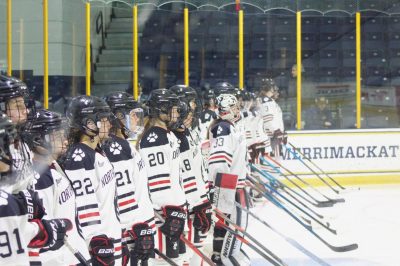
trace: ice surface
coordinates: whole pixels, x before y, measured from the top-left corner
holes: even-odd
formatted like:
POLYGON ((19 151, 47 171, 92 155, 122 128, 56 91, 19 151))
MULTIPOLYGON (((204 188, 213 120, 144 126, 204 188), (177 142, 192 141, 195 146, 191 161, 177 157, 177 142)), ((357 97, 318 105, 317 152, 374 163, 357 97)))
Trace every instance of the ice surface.
MULTIPOLYGON (((309 251, 330 265, 355 266, 400 265, 400 185, 381 185, 379 186, 364 186, 360 188, 349 188, 339 196, 345 198, 346 202, 337 204, 329 208, 312 208, 325 216, 326 221, 330 223, 331 227, 337 229, 338 234, 334 235, 318 225, 314 224, 315 231, 333 245, 344 245, 355 243, 359 245, 358 249, 350 252, 338 253, 331 250, 285 213, 270 203, 266 202, 259 204, 252 210, 278 231, 295 240, 309 251)), ((311 259, 266 227, 251 217, 247 231, 285 261, 289 265, 304 266, 321 265, 311 259)), ((252 265, 270 265, 266 261, 247 247, 244 248, 252 260, 252 265)), ((325 194, 334 197, 334 193, 326 189, 319 189, 325 194)))

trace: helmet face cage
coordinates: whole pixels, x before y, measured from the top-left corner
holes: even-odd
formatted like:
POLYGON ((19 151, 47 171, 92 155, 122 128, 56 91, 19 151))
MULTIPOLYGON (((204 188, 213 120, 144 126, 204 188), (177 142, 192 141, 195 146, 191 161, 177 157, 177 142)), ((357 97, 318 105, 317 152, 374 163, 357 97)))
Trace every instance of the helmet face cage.
POLYGON ((13 158, 12 157, 12 151, 11 151, 14 147, 15 140, 17 137, 17 132, 14 126, 9 118, 4 114, 0 113, 0 161, 2 165, 0 175, 0 185, 6 185, 14 180, 14 174, 12 171, 13 158))
POLYGON ((64 129, 65 124, 60 114, 53 112, 45 110, 40 110, 30 117, 27 123, 23 135, 22 133, 23 138, 28 144, 31 148, 36 150, 37 152, 50 154, 55 155, 58 157, 62 152, 66 150, 66 146, 65 139, 66 141, 65 127, 64 129))

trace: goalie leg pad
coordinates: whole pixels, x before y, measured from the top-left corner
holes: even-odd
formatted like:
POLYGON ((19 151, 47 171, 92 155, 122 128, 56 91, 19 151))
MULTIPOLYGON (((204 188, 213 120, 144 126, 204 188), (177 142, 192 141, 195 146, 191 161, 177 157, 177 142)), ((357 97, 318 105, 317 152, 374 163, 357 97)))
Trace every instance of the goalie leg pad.
POLYGON ((215 188, 213 199, 213 204, 222 212, 227 214, 231 214, 235 207, 234 203, 238 177, 239 176, 225 173, 218 173, 215 180, 214 185, 214 190, 215 188))

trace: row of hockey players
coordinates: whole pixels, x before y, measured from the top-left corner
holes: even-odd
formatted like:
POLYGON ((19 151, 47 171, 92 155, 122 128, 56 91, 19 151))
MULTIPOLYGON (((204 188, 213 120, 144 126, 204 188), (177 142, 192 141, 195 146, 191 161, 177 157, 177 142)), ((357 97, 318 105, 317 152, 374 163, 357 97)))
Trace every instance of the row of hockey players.
MULTIPOLYGON (((199 247, 211 226, 211 202, 245 228, 248 219, 231 204, 235 200, 247 207, 248 201, 244 186, 247 170, 246 148, 269 147, 258 142, 251 143, 244 138, 244 121, 252 114, 256 119, 255 110, 240 110, 236 96, 240 97, 230 84, 224 83, 217 99, 217 116, 210 112, 210 116, 215 118, 207 131, 209 147, 200 152, 201 132, 196 122, 199 108, 195 91, 187 86, 173 86, 170 90, 160 89, 152 92, 148 102, 148 119, 142 133, 140 123, 143 113, 141 106, 125 93, 112 93, 104 100, 94 97, 80 96, 73 99, 67 110, 68 126, 59 114, 43 110, 29 113, 24 101, 26 86, 18 80, 2 76, 0 91, 1 110, 8 115, 12 122, 3 116, 4 125, 14 125, 17 132, 11 135, 11 129, 4 131, 4 136, 1 165, 2 179, 0 222, 6 230, 1 232, 6 238, 0 249, 2 259, 16 265, 37 264, 61 265, 80 264, 70 247, 62 246, 65 241, 71 244, 87 262, 93 265, 127 265, 130 256, 130 265, 136 265, 139 260, 146 262, 153 254, 154 247, 180 263, 187 262, 191 265, 201 265, 180 240, 182 233, 199 247), (136 147, 126 140, 140 134, 136 147), (216 192, 210 193, 208 180, 214 181, 216 192), (232 196, 231 202, 224 197, 223 193, 232 196), (69 128, 67 142, 65 136, 65 127, 69 128), (22 237, 17 230, 25 230, 22 237), (234 192, 227 194, 227 188, 234 192)), ((226 265, 249 264, 248 259, 234 237, 218 226, 219 220, 214 229, 213 258, 216 263, 226 265)), ((265 95, 262 100, 266 102, 273 97, 265 95)), ((158 264, 163 261, 155 258, 151 263, 158 264)), ((265 93, 277 93, 266 87, 265 93)), ((200 128, 205 125, 202 115, 200 128)), ((264 125, 269 121, 264 114, 264 125)))

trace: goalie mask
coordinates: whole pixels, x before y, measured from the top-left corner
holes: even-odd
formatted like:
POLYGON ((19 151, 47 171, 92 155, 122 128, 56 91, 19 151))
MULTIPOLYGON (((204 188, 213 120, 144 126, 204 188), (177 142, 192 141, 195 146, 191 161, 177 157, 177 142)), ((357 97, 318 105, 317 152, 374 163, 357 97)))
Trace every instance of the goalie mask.
POLYGON ((105 100, 110 107, 112 112, 115 117, 112 122, 113 127, 121 129, 122 133, 125 138, 134 138, 138 135, 141 134, 144 128, 144 110, 140 104, 132 98, 133 96, 125 92, 113 92, 105 97, 105 100))
POLYGON ((70 129, 79 131, 84 134, 92 138, 100 134, 100 130, 102 126, 102 120, 110 120, 112 114, 110 108, 105 101, 95 96, 78 96, 73 98, 68 107, 66 113, 70 129))
POLYGON ((149 97, 147 105, 149 108, 149 118, 157 118, 164 122, 169 129, 174 130, 179 127, 179 107, 180 103, 179 99, 177 95, 166 89, 157 89, 152 91, 149 97))
POLYGON ((237 121, 240 117, 240 111, 238 105, 238 103, 236 97, 230 94, 222 94, 217 97, 218 116, 222 119, 227 120, 231 122, 237 121))

